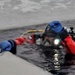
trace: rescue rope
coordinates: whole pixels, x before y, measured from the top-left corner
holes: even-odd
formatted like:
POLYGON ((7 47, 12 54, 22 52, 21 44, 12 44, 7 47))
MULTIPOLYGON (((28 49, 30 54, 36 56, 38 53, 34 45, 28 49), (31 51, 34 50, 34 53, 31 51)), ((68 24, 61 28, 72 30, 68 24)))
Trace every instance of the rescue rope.
POLYGON ((26 31, 23 33, 22 34, 20 37, 22 37, 28 33, 33 33, 40 32, 44 32, 44 30, 29 30, 27 31, 26 31))

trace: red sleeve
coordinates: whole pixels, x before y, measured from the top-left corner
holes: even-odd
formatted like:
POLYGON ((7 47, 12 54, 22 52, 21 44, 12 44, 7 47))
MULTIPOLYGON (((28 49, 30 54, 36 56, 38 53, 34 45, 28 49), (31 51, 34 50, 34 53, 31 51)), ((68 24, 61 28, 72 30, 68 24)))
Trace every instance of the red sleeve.
POLYGON ((24 43, 25 41, 26 43, 26 38, 22 37, 18 38, 17 38, 13 41, 15 41, 16 45, 20 45, 24 43))
POLYGON ((63 42, 65 43, 65 45, 67 52, 72 53, 70 54, 75 54, 75 43, 71 36, 69 36, 65 38, 63 42))
POLYGON ((17 38, 14 40, 16 44, 16 45, 20 45, 26 42, 32 44, 34 44, 36 40, 36 39, 40 38, 40 34, 32 34, 29 36, 21 37, 17 38))
POLYGON ((16 45, 20 45, 27 42, 27 43, 34 44, 35 42, 34 38, 35 40, 34 34, 29 35, 31 36, 20 37, 15 39, 15 41, 16 45))

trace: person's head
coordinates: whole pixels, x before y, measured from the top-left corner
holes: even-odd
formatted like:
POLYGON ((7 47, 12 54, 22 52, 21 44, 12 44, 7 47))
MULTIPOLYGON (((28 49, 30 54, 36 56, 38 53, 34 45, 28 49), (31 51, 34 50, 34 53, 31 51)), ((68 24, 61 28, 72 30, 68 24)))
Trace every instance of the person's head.
POLYGON ((53 47, 54 48, 59 47, 60 43, 60 39, 58 35, 50 29, 49 25, 48 25, 45 30, 44 34, 42 36, 42 45, 48 47, 53 47))

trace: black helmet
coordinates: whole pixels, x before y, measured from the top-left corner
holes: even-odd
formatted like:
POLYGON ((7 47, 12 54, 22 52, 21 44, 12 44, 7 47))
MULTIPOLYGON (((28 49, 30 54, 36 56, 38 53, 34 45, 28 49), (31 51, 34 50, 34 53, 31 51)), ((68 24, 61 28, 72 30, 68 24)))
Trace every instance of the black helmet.
POLYGON ((43 33, 47 36, 51 36, 49 37, 53 36, 51 37, 57 36, 57 34, 51 30, 49 25, 48 25, 45 30, 45 33, 43 33))

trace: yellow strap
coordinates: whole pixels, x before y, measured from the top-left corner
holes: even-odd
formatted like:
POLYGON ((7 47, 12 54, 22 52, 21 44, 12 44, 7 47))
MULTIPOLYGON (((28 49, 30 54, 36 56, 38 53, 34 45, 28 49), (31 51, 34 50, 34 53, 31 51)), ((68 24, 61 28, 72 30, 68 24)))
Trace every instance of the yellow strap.
POLYGON ((44 30, 27 30, 29 31, 25 31, 20 37, 22 37, 28 33, 32 33, 39 32, 44 32, 44 30))

